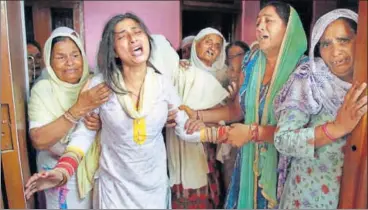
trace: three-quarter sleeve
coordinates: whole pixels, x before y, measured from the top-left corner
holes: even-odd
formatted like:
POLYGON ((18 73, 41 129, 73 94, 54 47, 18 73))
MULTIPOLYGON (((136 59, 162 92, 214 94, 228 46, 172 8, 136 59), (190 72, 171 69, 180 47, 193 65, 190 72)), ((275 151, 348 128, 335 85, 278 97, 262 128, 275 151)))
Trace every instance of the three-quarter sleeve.
POLYGON ((309 127, 305 128, 303 127, 309 123, 310 117, 309 115, 299 110, 285 109, 281 113, 279 118, 274 140, 274 144, 277 150, 281 153, 287 156, 298 157, 300 158, 305 157, 313 157, 315 149, 314 143, 315 135, 314 127, 309 127))
MULTIPOLYGON (((185 129, 184 128, 186 122, 189 118, 185 111, 183 110, 178 110, 178 112, 175 119, 176 122, 175 133, 179 138, 185 141, 192 142, 200 142, 200 133, 199 131, 195 132, 192 134, 187 134, 185 129)), ((174 109, 178 109, 178 108, 181 104, 181 100, 173 85, 166 81, 165 86, 165 90, 167 90, 167 93, 168 103, 173 105, 172 110, 174 109)))

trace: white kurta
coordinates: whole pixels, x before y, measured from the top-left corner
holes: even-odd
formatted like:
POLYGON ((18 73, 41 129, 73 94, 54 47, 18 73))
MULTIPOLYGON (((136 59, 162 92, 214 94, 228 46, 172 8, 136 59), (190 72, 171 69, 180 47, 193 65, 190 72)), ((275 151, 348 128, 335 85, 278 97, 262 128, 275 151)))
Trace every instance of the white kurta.
MULTIPOLYGON (((169 202, 171 199, 167 173, 167 162, 165 146, 161 132, 167 120, 168 108, 168 104, 173 104, 175 108, 179 106, 181 102, 172 84, 165 76, 158 75, 159 87, 158 89, 159 93, 149 114, 145 118, 147 139, 141 146, 133 141, 133 121, 123 110, 116 95, 113 93, 109 100, 98 109, 94 111, 99 114, 102 121, 101 140, 101 152, 96 190, 98 189, 94 208, 104 209, 117 208, 131 209, 136 208, 155 208, 164 209, 170 207, 169 202)), ((94 140, 95 132, 87 129, 81 122, 73 134, 69 146, 75 146, 81 148, 85 153, 94 140)), ((195 142, 199 142, 199 131, 191 135, 187 135, 184 130, 184 125, 188 117, 184 111, 179 111, 176 118, 177 124, 175 131, 183 140, 195 142)), ((92 87, 102 82, 102 76, 99 74, 92 79, 90 86, 92 87)))

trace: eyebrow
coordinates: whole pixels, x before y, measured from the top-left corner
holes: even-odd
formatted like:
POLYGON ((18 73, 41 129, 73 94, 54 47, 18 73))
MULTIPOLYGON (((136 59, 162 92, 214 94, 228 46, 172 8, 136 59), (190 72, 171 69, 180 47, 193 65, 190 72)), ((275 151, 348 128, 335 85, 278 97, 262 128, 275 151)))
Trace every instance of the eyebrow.
POLYGON ((274 17, 270 14, 266 14, 268 13, 261 15, 256 16, 258 17, 256 18, 260 18, 261 16, 272 17, 274 17))
MULTIPOLYGON (((120 34, 126 31, 124 28, 123 30, 116 32, 114 31, 115 34, 120 34)), ((140 28, 136 26, 134 26, 130 29, 135 30, 140 28)))

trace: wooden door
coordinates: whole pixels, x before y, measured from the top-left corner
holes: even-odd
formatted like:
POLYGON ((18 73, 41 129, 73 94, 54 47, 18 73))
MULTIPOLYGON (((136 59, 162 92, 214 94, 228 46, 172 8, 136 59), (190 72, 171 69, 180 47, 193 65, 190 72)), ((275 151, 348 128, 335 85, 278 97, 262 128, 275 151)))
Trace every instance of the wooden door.
POLYGON ((1 105, 1 159, 2 169, 5 186, 4 203, 10 208, 17 208, 22 209, 27 208, 34 208, 33 198, 27 202, 24 197, 24 186, 30 175, 27 149, 26 134, 26 117, 25 113, 26 103, 26 64, 25 59, 26 55, 25 42, 25 35, 22 16, 23 1, 1 1, 1 57, 1 95, 0 99, 1 105))
POLYGON ((26 25, 27 39, 33 39, 40 43, 42 50, 47 39, 55 28, 61 26, 66 26, 73 29, 80 34, 81 37, 84 37, 83 24, 83 1, 61 1, 51 0, 47 1, 29 0, 25 0, 25 7, 26 25))
MULTIPOLYGON (((368 208, 367 203, 367 113, 352 134, 348 141, 345 156, 342 183, 340 193, 340 197, 339 208, 354 209, 352 208, 364 209, 368 208)), ((362 82, 367 82, 367 15, 367 1, 359 1, 359 12, 357 42, 355 61, 354 81, 355 80, 362 82)))

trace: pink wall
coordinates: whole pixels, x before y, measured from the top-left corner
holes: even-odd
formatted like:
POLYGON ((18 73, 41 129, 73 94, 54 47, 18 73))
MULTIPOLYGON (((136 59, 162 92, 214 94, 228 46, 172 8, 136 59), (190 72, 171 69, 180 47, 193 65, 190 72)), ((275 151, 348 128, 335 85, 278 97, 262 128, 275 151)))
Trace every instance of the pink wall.
POLYGON ((256 41, 255 33, 256 29, 256 21, 258 14, 260 10, 260 2, 258 1, 242 1, 242 13, 240 19, 238 19, 237 30, 236 35, 237 33, 237 39, 241 39, 240 40, 245 42, 249 45, 253 44, 251 43, 255 41, 256 41))
POLYGON ((181 32, 180 9, 180 1, 84 1, 84 28, 86 52, 90 66, 95 67, 95 59, 99 43, 103 28, 108 19, 115 15, 120 13, 131 12, 135 13, 138 16, 146 23, 151 33, 159 34, 163 34, 172 44, 176 48, 180 45, 181 32))

